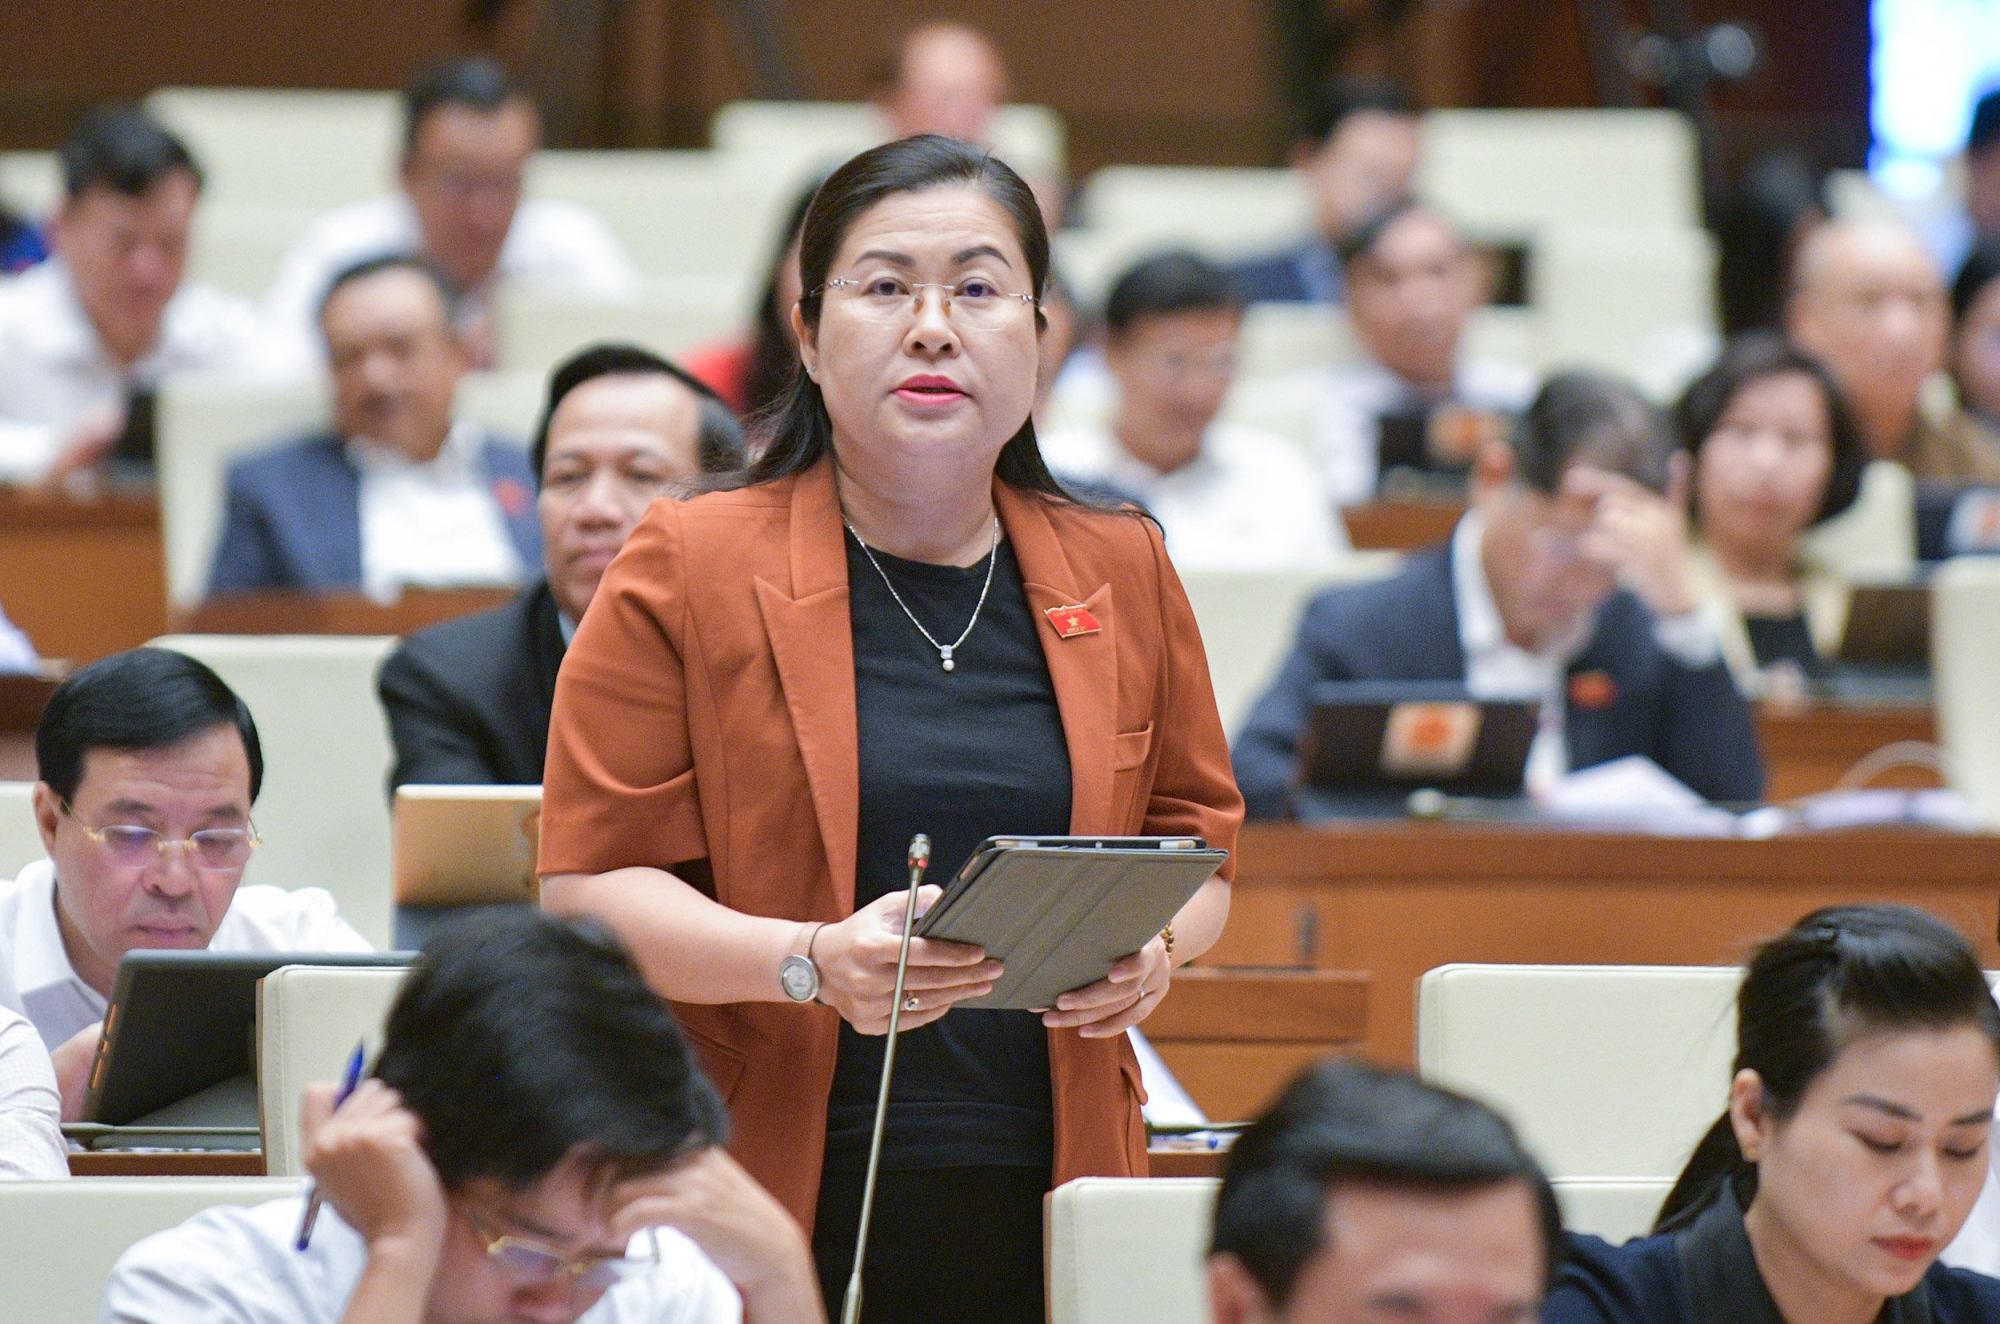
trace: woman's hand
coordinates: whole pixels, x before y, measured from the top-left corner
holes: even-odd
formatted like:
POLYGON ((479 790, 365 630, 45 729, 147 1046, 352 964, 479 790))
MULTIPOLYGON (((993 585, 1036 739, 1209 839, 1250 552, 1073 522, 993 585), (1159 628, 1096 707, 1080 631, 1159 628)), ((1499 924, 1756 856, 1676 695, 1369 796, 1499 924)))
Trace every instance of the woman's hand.
POLYGON ((1103 980, 1060 995, 1055 1007, 1043 1014, 1043 1024, 1049 1028, 1078 1028, 1084 1038, 1109 1038, 1142 1022, 1164 997, 1170 987, 1172 966, 1162 937, 1154 937, 1140 951, 1120 959, 1103 980))
MULTIPOLYGON (((887 894, 842 921, 824 926, 815 939, 815 960, 820 972, 820 1000, 831 1006, 861 1034, 887 1034, 908 893, 904 890, 887 894)), ((988 993, 1003 969, 998 961, 987 960, 979 947, 913 937, 905 985, 906 1004, 900 1020, 901 1029, 917 1028, 941 1018, 954 1003, 988 993)), ((935 885, 919 888, 919 914, 937 902, 943 890, 935 885)))

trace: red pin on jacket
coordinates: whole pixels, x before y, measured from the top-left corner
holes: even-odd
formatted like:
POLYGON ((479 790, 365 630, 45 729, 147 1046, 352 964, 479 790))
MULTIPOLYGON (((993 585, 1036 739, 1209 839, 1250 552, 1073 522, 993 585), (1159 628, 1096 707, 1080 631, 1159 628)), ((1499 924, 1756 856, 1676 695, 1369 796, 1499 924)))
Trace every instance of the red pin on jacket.
POLYGON ((1085 605, 1066 605, 1046 609, 1045 613, 1060 638, 1067 639, 1100 631, 1102 627, 1085 605))

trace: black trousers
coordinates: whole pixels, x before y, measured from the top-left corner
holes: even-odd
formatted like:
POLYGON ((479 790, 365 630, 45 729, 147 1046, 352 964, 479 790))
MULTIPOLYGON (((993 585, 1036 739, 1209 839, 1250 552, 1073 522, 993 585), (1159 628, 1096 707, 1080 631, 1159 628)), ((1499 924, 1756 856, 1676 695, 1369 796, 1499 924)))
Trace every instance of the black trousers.
MULTIPOLYGON (((863 1324, 1044 1324, 1043 1198, 1051 1184, 1047 1169, 996 1166, 883 1172, 879 1176, 863 1279, 863 1324)), ((864 1179, 861 1173, 828 1173, 823 1177, 817 1205, 814 1252, 830 1320, 837 1321, 851 1272, 864 1179)))

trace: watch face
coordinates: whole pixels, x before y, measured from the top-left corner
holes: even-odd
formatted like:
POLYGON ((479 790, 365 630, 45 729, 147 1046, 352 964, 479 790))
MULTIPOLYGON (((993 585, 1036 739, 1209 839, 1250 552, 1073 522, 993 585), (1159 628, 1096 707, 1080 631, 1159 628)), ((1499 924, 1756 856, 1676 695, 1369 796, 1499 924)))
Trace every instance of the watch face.
POLYGON ((792 1000, 802 1003, 813 1001, 817 994, 820 979, 814 962, 803 956, 793 955, 785 958, 780 967, 779 980, 783 992, 792 1000))

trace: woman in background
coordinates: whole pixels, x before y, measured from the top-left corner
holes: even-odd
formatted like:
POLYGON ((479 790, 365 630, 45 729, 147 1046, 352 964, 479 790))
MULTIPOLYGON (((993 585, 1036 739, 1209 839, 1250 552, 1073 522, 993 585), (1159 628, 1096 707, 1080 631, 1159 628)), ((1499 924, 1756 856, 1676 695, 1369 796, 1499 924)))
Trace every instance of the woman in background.
POLYGON ((2000 1091, 2000 1016, 1974 953, 1955 930, 1925 913, 1895 905, 1858 905, 1819 910, 1756 952, 1738 996, 1738 1048, 1727 1110, 1704 1138, 1666 1201, 1653 1236, 1615 1248, 1594 1237, 1574 1236, 1543 1315, 1548 1324, 1877 1324, 1949 1324, 2000 1319, 2000 1281, 1937 1263, 1974 1206, 1986 1178, 1994 1099, 2000 1091))
POLYGON ((1858 495, 1865 456, 1861 435, 1831 378, 1818 362, 1775 334, 1753 333, 1730 342, 1718 362, 1687 389, 1675 412, 1679 436, 1692 461, 1691 517, 1698 534, 1694 563, 1706 612, 1712 617, 1738 687, 1749 697, 1801 692, 1805 680, 1823 677, 1845 625, 1849 595, 1845 584, 1814 566, 1800 544, 1805 531, 1846 510, 1858 495))

